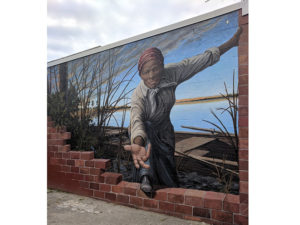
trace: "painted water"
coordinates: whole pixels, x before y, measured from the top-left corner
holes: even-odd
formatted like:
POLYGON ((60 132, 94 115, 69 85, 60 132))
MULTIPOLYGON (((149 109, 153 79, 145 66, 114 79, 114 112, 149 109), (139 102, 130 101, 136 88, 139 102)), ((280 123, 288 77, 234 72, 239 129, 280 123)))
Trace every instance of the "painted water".
MULTIPOLYGON (((230 133, 234 133, 233 124, 230 115, 226 112, 222 113, 218 108, 227 108, 229 103, 225 100, 214 100, 212 101, 203 101, 195 103, 181 104, 175 105, 172 110, 170 116, 175 131, 185 131, 196 132, 193 130, 180 127, 183 126, 190 126, 203 128, 210 129, 218 129, 210 124, 202 120, 210 121, 219 125, 220 124, 215 117, 211 114, 210 110, 213 110, 218 116, 227 129, 230 133)), ((119 126, 122 120, 123 111, 118 111, 114 113, 116 120, 111 120, 108 126, 119 126)), ((130 119, 130 112, 129 108, 126 112, 124 127, 128 127, 130 119)))

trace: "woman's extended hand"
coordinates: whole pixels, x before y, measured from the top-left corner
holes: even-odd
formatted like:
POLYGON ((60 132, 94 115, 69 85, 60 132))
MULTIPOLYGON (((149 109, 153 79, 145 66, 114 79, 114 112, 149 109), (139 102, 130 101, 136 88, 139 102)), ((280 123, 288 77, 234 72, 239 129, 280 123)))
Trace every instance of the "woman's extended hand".
POLYGON ((221 55, 225 53, 227 51, 233 47, 238 46, 239 41, 240 37, 240 36, 243 31, 242 27, 238 27, 237 31, 235 33, 232 37, 232 38, 227 41, 226 42, 219 46, 220 53, 221 55))
POLYGON ((137 169, 141 166, 144 168, 149 169, 150 167, 150 166, 144 163, 149 157, 150 155, 151 148, 151 144, 148 145, 148 151, 146 151, 145 147, 135 144, 131 144, 133 145, 125 145, 123 146, 126 151, 131 151, 131 152, 133 159, 134 164, 137 169))
POLYGON ((243 31, 242 27, 238 27, 238 28, 235 34, 234 34, 232 39, 234 40, 233 43, 234 41, 234 46, 237 46, 239 41, 240 36, 243 31))

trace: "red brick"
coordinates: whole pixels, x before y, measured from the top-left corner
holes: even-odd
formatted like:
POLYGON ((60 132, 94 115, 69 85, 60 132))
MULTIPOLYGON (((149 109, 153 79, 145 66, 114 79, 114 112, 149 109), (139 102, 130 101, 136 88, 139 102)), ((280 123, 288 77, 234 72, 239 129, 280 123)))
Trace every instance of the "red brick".
POLYGON ((64 133, 60 133, 60 138, 64 140, 67 140, 71 139, 71 132, 62 132, 64 133))
POLYGON ((90 174, 93 175, 101 175, 102 172, 101 171, 99 168, 90 168, 90 174))
POLYGON ((105 195, 105 193, 101 191, 94 191, 94 197, 104 199, 105 195))
POLYGON ((47 139, 60 139, 60 133, 48 133, 47 135, 47 139))
POLYGON ((238 89, 239 95, 248 95, 248 85, 240 85, 238 89))
POLYGON ((248 95, 239 95, 239 105, 248 105, 248 95))
POLYGON ((57 139, 48 139, 47 141, 47 145, 65 145, 66 144, 65 140, 57 139))
POLYGON ((182 213, 188 215, 192 215, 193 213, 193 208, 191 206, 181 205, 177 205, 176 203, 175 208, 175 212, 182 213))
POLYGON ((248 15, 243 15, 245 16, 240 16, 239 19, 239 25, 248 24, 248 15))
POLYGON ((248 160, 248 150, 240 150, 239 153, 239 159, 244 160, 248 160))
POLYGON ((223 205, 223 210, 225 211, 238 213, 239 211, 239 206, 240 200, 238 195, 227 194, 224 200, 223 205))
POLYGON ((85 174, 89 174, 90 172, 90 168, 80 168, 80 173, 85 174))
POLYGON ((239 195, 230 194, 226 194, 224 200, 224 202, 227 202, 239 204, 240 202, 240 200, 239 195))
POLYGON ((225 197, 225 194, 221 193, 213 192, 206 192, 205 196, 204 197, 204 207, 207 208, 218 209, 222 209, 222 204, 225 197))
POLYGON ((94 152, 92 151, 88 151, 84 152, 81 152, 80 158, 84 160, 89 160, 94 159, 94 152))
POLYGON ((240 83, 240 76, 244 75, 248 75, 248 65, 240 65, 239 68, 239 85, 240 83))
POLYGON ((239 46, 246 45, 248 45, 249 36, 248 33, 248 29, 247 27, 249 26, 242 26, 244 30, 243 31, 243 32, 240 37, 239 44, 239 46))
POLYGON ((83 181, 79 181, 79 183, 80 187, 85 188, 89 188, 89 182, 83 181))
MULTIPOLYGON (((77 167, 71 166, 71 172, 75 173, 79 173, 79 168, 77 167)), ((75 161, 74 160, 70 160, 70 161, 74 161, 74 165, 75 165, 75 161)), ((68 165, 68 161, 67 159, 67 163, 68 165)))
POLYGON ((76 151, 70 151, 71 157, 71 159, 80 159, 80 152, 76 151))
POLYGON ((70 153, 68 152, 63 152, 62 155, 63 158, 66 159, 70 159, 70 153))
POLYGON ((240 169, 239 174, 240 181, 248 181, 248 171, 241 170, 240 169))
POLYGON ((99 190, 99 184, 97 183, 90 183, 90 189, 99 190))
POLYGON ((242 170, 248 171, 248 160, 243 160, 239 159, 239 169, 242 170))
POLYGON ((108 159, 93 159, 95 168, 106 169, 110 167, 110 160, 108 159))
POLYGON ((85 181, 96 182, 96 176, 90 175, 85 175, 84 178, 85 181))
POLYGON ((88 160, 89 161, 85 161, 85 166, 88 167, 94 167, 94 161, 88 160))
POLYGON ((60 159, 54 158, 50 158, 50 165, 59 165, 60 163, 60 159))
POLYGON ((247 138, 248 136, 248 127, 240 127, 239 130, 239 138, 247 138))
POLYGON ((119 193, 123 193, 124 181, 121 181, 118 185, 114 185, 110 186, 112 187, 112 192, 119 193))
POLYGON ((143 199, 144 203, 143 201, 144 207, 153 208, 158 208, 158 201, 157 200, 149 199, 143 199))
POLYGON ((101 177, 100 181, 109 184, 113 184, 115 185, 122 181, 122 174, 109 172, 106 172, 100 175, 100 179, 101 177))
POLYGON ((184 203, 184 196, 186 189, 180 188, 169 188, 168 193, 168 200, 169 202, 178 203, 184 203))
POLYGON ((71 172, 71 166, 62 166, 61 169, 62 171, 67 172, 71 172))
POLYGON ((58 151, 58 146, 57 145, 53 146, 55 145, 50 146, 52 145, 48 145, 47 148, 48 151, 53 151, 54 152, 58 151))
POLYGON ((47 127, 54 127, 55 125, 54 121, 47 121, 47 127))
POLYGON ((143 206, 143 199, 138 197, 133 196, 129 196, 130 198, 130 204, 132 204, 136 206, 141 206, 139 207, 143 206))
POLYGON ((123 190, 124 190, 124 194, 133 195, 131 196, 136 196, 137 192, 137 190, 141 189, 140 188, 140 184, 138 183, 124 182, 123 185, 124 185, 123 190))
POLYGON ((61 170, 61 166, 59 165, 50 165, 49 163, 48 168, 48 172, 47 170, 48 174, 50 174, 48 173, 53 174, 61 170))
POLYGON ((53 127, 47 127, 47 133, 56 133, 57 131, 57 129, 53 127))
POLYGON ((170 211, 174 212, 175 210, 175 204, 161 201, 159 201, 159 209, 163 210, 164 211, 170 211))
POLYGON ((126 203, 126 204, 129 203, 129 197, 130 196, 126 195, 117 194, 117 200, 116 198, 117 202, 126 203))
POLYGON ((243 149, 248 150, 248 139, 246 138, 242 138, 244 139, 240 138, 239 141, 239 149, 243 149))
POLYGON ((238 121, 239 127, 248 127, 248 116, 239 116, 238 121))
POLYGON ((49 151, 48 153, 48 157, 50 157, 54 158, 55 156, 55 152, 53 151, 49 151))
POLYGON ((138 189, 136 193, 136 196, 139 197, 148 199, 150 197, 148 196, 140 189, 138 189))
POLYGON ((246 193, 241 193, 239 194, 240 196, 240 203, 243 204, 248 204, 248 194, 246 193))
POLYGON ((233 222, 233 214, 228 212, 220 211, 216 210, 212 210, 212 214, 211 218, 219 221, 231 223, 233 222))
POLYGON ((239 188, 240 186, 240 193, 248 193, 248 182, 246 181, 240 181, 239 185, 240 184, 239 188))
POLYGON ((238 60, 239 65, 248 65, 248 55, 239 55, 238 60))
POLYGON ((248 216, 248 204, 241 204, 239 205, 240 213, 241 214, 245 216, 248 216))
POLYGON ((108 172, 105 180, 105 183, 110 184, 117 185, 120 181, 121 183, 123 176, 122 178, 122 174, 114 173, 109 173, 108 175, 108 172))
POLYGON ((100 191, 106 192, 110 192, 111 190, 111 185, 107 184, 100 184, 100 191))
POLYGON ((206 193, 205 191, 195 190, 187 190, 185 193, 185 203, 186 205, 190 205, 199 207, 203 207, 204 205, 204 199, 203 201, 204 196, 206 193))
POLYGON ((105 183, 105 177, 100 175, 98 178, 98 181, 101 183, 105 183))
POLYGON ((248 217, 246 216, 238 215, 234 215, 234 224, 239 225, 248 225, 248 217))
POLYGON ((248 55, 248 45, 239 45, 238 52, 239 55, 248 55))
POLYGON ((155 200, 158 200, 167 201, 168 194, 167 190, 163 189, 160 189, 156 191, 154 197, 155 200))
POLYGON ((111 201, 116 201, 116 194, 114 193, 105 193, 105 199, 107 199, 111 201))
MULTIPOLYGON (((241 85, 243 85, 247 86, 248 84, 248 74, 246 75, 240 75, 238 79, 239 79, 239 87, 240 89, 241 85)), ((240 91, 239 94, 241 95, 240 91)))
POLYGON ((210 210, 208 209, 196 207, 194 207, 193 210, 193 216, 203 217, 208 218, 210 218, 210 210))
POLYGON ((69 152, 71 149, 71 145, 69 144, 67 145, 58 146, 58 151, 63 152, 69 152))
POLYGON ((71 179, 78 180, 84 180, 84 175, 83 174, 73 173, 68 173, 71 179))
POLYGON ((85 161, 83 160, 76 159, 75 162, 75 166, 78 167, 84 167, 85 163, 85 161))
POLYGON ((239 116, 248 116, 248 106, 239 106, 239 110, 238 108, 239 112, 239 116))

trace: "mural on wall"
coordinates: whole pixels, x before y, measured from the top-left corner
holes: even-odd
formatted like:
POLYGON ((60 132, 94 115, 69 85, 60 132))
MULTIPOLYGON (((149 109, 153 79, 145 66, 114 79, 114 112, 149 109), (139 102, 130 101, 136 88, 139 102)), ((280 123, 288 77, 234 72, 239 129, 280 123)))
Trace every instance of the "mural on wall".
POLYGON ((48 68, 48 113, 58 125, 65 125, 72 132, 71 149, 94 150, 97 157, 114 159, 112 171, 123 172, 123 179, 130 181, 141 182, 141 189, 149 194, 155 185, 220 191, 234 193, 238 192, 237 175, 238 166, 237 161, 238 136, 237 123, 237 85, 238 57, 236 45, 241 31, 238 27, 238 12, 234 12, 194 24, 98 53, 48 68))

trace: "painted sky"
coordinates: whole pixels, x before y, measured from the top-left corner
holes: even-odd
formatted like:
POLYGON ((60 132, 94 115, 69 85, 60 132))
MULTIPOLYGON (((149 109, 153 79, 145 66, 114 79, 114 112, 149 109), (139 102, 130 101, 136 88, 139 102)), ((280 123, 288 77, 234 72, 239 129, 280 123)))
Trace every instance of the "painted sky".
MULTIPOLYGON (((130 77, 134 74, 136 74, 133 80, 129 85, 127 90, 134 89, 140 81, 140 77, 137 75, 137 68, 136 64, 140 55, 146 48, 153 47, 157 47, 162 50, 165 57, 165 64, 178 62, 186 58, 194 56, 201 53, 210 48, 219 46, 231 38, 236 31, 238 26, 238 16, 237 12, 233 12, 194 24, 141 40, 129 43, 125 45, 110 49, 88 57, 84 57, 91 61, 99 59, 101 64, 101 76, 105 81, 110 73, 116 80, 121 80, 126 73, 129 73, 130 77)), ((229 92, 232 92, 232 83, 233 71, 238 72, 238 61, 237 48, 235 47, 224 54, 216 64, 198 73, 191 79, 185 82, 178 87, 176 91, 176 95, 177 99, 193 98, 198 97, 218 95, 224 92, 224 81, 228 86, 229 92)), ((83 58, 68 62, 69 74, 69 79, 75 82, 77 78, 73 79, 75 74, 77 77, 82 75, 80 66, 76 68, 80 69, 75 73, 72 72, 75 64, 82 65, 83 58)), ((122 92, 123 88, 120 88, 115 96, 115 99, 122 92)), ((89 71, 93 71, 95 67, 90 65, 89 71)), ((56 66, 49 68, 54 71, 56 66)), ((235 82, 237 85, 237 76, 235 76, 235 82)), ((55 82, 55 77, 52 77, 52 82, 55 82)), ((94 83, 97 87, 101 83, 94 83)), ((131 93, 127 96, 130 100, 131 93)), ((92 98, 96 100, 96 95, 92 98)), ((82 83, 83 87, 86 84, 82 83)), ((126 85, 126 82, 121 87, 126 85)))
MULTIPOLYGON (((238 26, 238 15, 236 11, 231 13, 214 18, 165 33, 134 42, 112 49, 112 55, 116 55, 120 73, 114 75, 122 77, 127 72, 129 68, 137 62, 140 55, 143 50, 150 47, 157 47, 162 50, 165 60, 165 64, 178 62, 186 58, 194 56, 202 53, 209 48, 219 46, 231 38, 236 31, 238 26), (114 54, 116 52, 119 54, 114 54)), ((224 83, 225 81, 230 92, 232 87, 233 71, 238 72, 238 60, 237 47, 234 47, 221 56, 221 60, 214 65, 205 69, 197 74, 192 78, 179 85, 176 91, 176 98, 179 99, 218 95, 224 92, 224 83)), ((129 89, 136 87, 140 81, 140 77, 136 75, 130 84, 129 89)), ((136 65, 131 72, 132 74, 138 71, 136 65)), ((108 50, 99 54, 107 55, 108 50)), ((235 84, 237 84, 237 76, 235 76, 235 84)))
POLYGON ((162 1, 158 0, 48 0, 47 31, 47 41, 48 45, 47 56, 48 61, 54 60, 59 58, 95 47, 102 46, 134 36, 146 32, 206 13, 240 1, 241 0, 166 0, 162 1))

